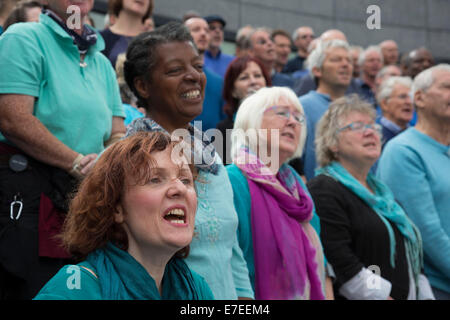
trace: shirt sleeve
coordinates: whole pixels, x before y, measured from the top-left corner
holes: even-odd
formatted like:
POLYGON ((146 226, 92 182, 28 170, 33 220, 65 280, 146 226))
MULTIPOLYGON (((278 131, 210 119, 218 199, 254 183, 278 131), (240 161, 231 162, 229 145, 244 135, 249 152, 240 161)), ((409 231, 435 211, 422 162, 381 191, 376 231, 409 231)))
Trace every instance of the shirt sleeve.
POLYGON ((430 284, 429 281, 424 274, 420 274, 418 280, 418 285, 419 289, 418 294, 418 300, 435 300, 435 298, 430 284))
POLYGON ((116 77, 114 70, 108 60, 104 59, 105 66, 108 71, 106 72, 105 76, 108 80, 108 90, 107 95, 109 100, 108 102, 108 106, 111 110, 113 116, 118 117, 126 118, 125 111, 121 99, 119 86, 116 77))
POLYGON ((236 236, 236 240, 233 246, 233 254, 232 258, 233 276, 235 283, 238 297, 254 298, 254 294, 250 280, 247 262, 244 257, 243 248, 247 248, 252 251, 252 246, 249 241, 252 241, 251 236, 246 230, 249 226, 245 223, 247 217, 249 217, 251 208, 250 205, 250 195, 246 181, 242 174, 237 172, 238 168, 234 166, 228 166, 227 169, 233 191, 233 201, 239 220, 239 226, 236 236), (241 223, 244 219, 245 221, 241 223))
POLYGON ((0 94, 21 94, 31 96, 38 97, 44 73, 43 64, 44 57, 34 36, 34 32, 25 28, 20 28, 12 25, 11 29, 0 37, 0 94))
POLYGON ((241 249, 237 240, 237 234, 236 237, 235 242, 232 249, 232 267, 233 277, 236 288, 236 292, 238 297, 243 297, 250 298, 254 299, 254 294, 249 278, 248 268, 241 249))
POLYGON ((353 277, 347 281, 340 287, 339 292, 340 294, 350 300, 387 300, 391 292, 392 284, 387 280, 367 269, 363 268, 360 272, 353 277))
POLYGON ((427 176, 425 167, 420 156, 408 147, 401 145, 397 145, 392 149, 388 145, 383 154, 380 160, 377 174, 381 180, 389 186, 394 194, 396 199, 402 206, 407 214, 420 230, 423 242, 423 247, 429 261, 444 274, 450 275, 450 239, 443 228, 440 221, 440 216, 434 204, 433 196, 427 176))

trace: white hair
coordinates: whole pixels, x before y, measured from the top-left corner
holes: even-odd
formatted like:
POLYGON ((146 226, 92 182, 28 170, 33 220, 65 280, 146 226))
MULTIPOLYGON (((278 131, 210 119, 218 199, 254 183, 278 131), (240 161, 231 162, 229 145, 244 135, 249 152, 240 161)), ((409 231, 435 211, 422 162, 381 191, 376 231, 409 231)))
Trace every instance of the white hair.
POLYGON ((450 64, 441 64, 434 66, 423 71, 417 75, 414 79, 413 85, 412 88, 412 94, 414 98, 416 92, 420 90, 421 91, 425 91, 432 86, 432 85, 435 80, 434 73, 439 70, 446 71, 450 72, 450 64))
POLYGON ((372 45, 368 47, 359 55, 358 63, 361 67, 364 63, 366 59, 366 56, 368 53, 373 51, 378 53, 381 59, 381 62, 383 65, 384 61, 384 60, 382 52, 380 47, 376 45, 372 45))
POLYGON ((390 98, 391 95, 395 86, 398 85, 402 85, 411 89, 412 85, 412 79, 409 77, 404 77, 394 76, 388 78, 382 82, 378 90, 377 97, 377 101, 380 102, 386 99, 390 98))
MULTIPOLYGON (((285 98, 288 102, 300 112, 305 115, 303 108, 296 94, 289 87, 265 87, 260 89, 255 93, 246 98, 240 105, 236 115, 233 131, 238 130, 246 132, 250 129, 261 129, 261 125, 264 112, 269 108, 278 104, 281 98, 285 98)), ((240 147, 245 146, 256 152, 257 148, 257 141, 249 141, 242 135, 236 135, 236 139, 232 139, 231 150, 231 157, 234 159, 240 147)), ((289 159, 302 156, 306 138, 307 131, 306 128, 306 120, 301 125, 300 140, 294 155, 289 159)))
POLYGON ((327 54, 327 50, 333 48, 343 48, 349 52, 350 52, 350 45, 345 41, 336 39, 332 40, 325 41, 319 40, 316 47, 310 54, 305 62, 305 64, 310 73, 314 76, 312 72, 314 67, 321 69, 327 54))
POLYGON ((253 44, 251 38, 252 40, 253 35, 257 32, 266 32, 269 36, 270 39, 271 37, 272 29, 271 29, 267 27, 256 27, 258 28, 254 28, 247 36, 249 43, 249 48, 251 49, 253 48, 253 44))

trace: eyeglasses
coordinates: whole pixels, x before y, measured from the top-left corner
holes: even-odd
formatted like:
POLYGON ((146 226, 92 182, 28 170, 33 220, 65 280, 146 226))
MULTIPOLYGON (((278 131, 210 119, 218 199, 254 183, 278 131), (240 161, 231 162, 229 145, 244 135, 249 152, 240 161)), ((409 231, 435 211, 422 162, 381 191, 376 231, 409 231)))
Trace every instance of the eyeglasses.
POLYGON ((308 38, 313 39, 316 37, 313 35, 303 35, 299 37, 302 39, 307 39, 308 38))
POLYGON ((402 100, 410 99, 410 95, 406 94, 401 94, 401 95, 390 97, 392 98, 396 98, 402 100))
POLYGON ((286 120, 289 120, 291 116, 292 115, 295 121, 299 124, 300 124, 304 123, 305 119, 304 115, 301 113, 297 111, 292 112, 288 107, 278 106, 273 106, 269 108, 263 113, 267 113, 275 115, 286 120))
POLYGON ((374 123, 366 124, 362 122, 358 121, 349 124, 339 129, 338 128, 338 133, 345 130, 349 128, 352 131, 358 132, 365 133, 367 129, 371 129, 375 131, 376 133, 381 134, 382 130, 381 125, 374 123))

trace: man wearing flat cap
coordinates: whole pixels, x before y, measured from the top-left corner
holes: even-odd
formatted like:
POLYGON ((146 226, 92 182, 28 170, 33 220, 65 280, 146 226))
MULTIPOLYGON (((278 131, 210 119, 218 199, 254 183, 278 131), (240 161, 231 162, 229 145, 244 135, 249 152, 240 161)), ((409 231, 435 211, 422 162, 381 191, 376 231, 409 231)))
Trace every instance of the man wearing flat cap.
POLYGON ((222 53, 220 48, 224 39, 224 28, 226 24, 225 20, 221 16, 217 15, 212 15, 204 17, 207 22, 209 26, 210 40, 208 48, 205 52, 204 59, 205 67, 214 72, 223 78, 229 64, 234 58, 234 56, 222 53))

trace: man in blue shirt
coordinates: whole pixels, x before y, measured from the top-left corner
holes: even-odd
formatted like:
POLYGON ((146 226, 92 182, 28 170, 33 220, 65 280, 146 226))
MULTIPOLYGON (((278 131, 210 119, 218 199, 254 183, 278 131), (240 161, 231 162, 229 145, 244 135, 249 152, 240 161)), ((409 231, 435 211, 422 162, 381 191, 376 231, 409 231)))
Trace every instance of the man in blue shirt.
POLYGON ((225 20, 221 16, 217 15, 211 15, 204 18, 207 22, 209 26, 210 39, 208 48, 205 52, 204 57, 204 62, 206 67, 217 74, 224 78, 228 66, 234 58, 234 56, 226 54, 221 51, 221 46, 224 40, 224 29, 226 25, 225 20))
POLYGON ((302 158, 304 166, 304 172, 307 180, 313 178, 316 167, 315 141, 315 131, 316 125, 332 101, 340 97, 344 96, 352 78, 353 67, 348 43, 342 40, 332 40, 330 41, 320 41, 317 46, 311 53, 309 59, 309 65, 310 71, 318 83, 317 90, 312 90, 307 94, 300 97, 300 101, 304 109, 307 122, 307 135, 304 153, 302 158))
POLYGON ((377 173, 380 179, 388 185, 392 191, 396 200, 401 204, 407 214, 420 230, 422 238, 424 255, 424 271, 430 282, 436 299, 450 300, 450 198, 449 194, 450 186, 450 65, 444 64, 428 69, 418 74, 414 80, 413 89, 414 103, 416 107, 418 120, 416 126, 409 128, 389 141, 384 149, 378 164, 377 173))
POLYGON ((301 26, 294 31, 292 38, 294 44, 297 49, 297 53, 295 57, 288 61, 282 72, 284 73, 291 74, 297 71, 305 69, 304 62, 308 55, 308 48, 311 42, 315 37, 314 32, 312 28, 307 26, 301 26))

